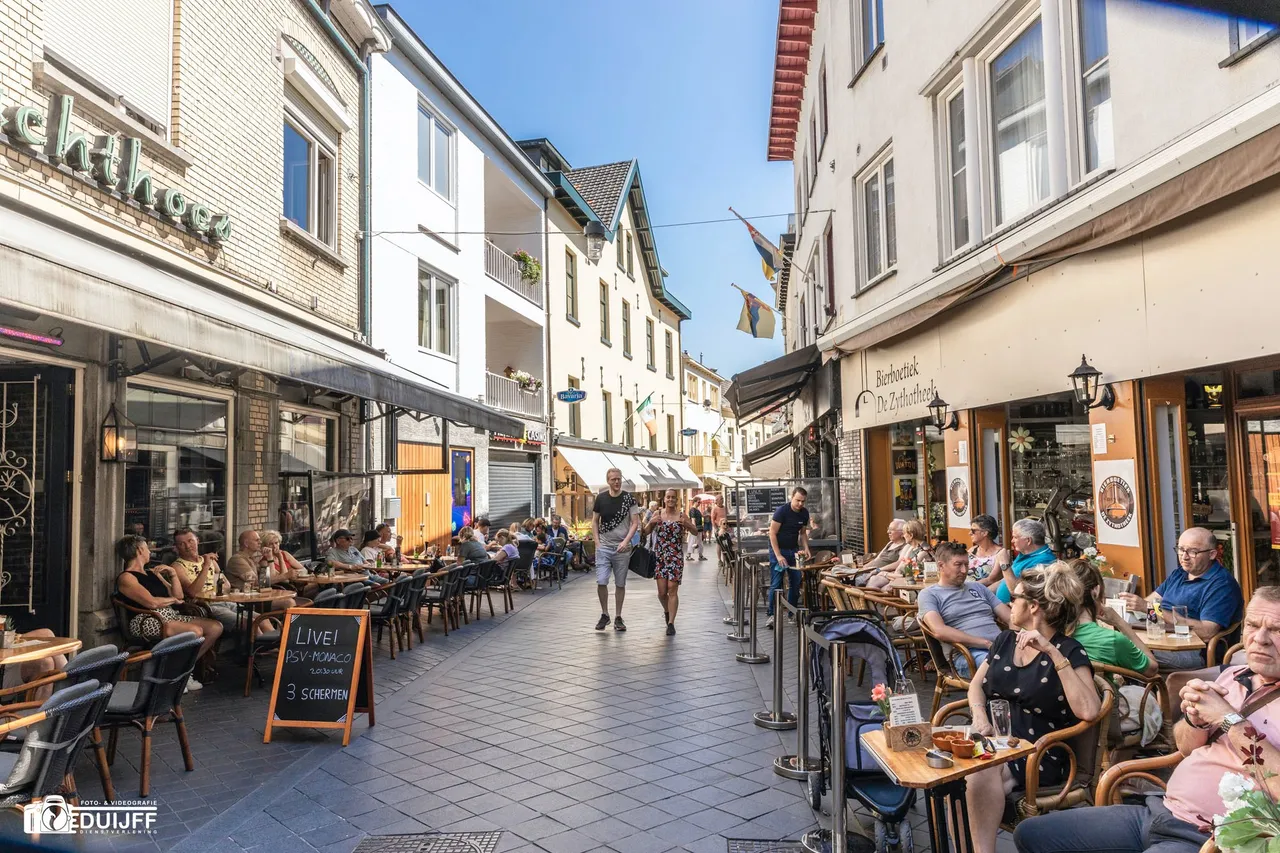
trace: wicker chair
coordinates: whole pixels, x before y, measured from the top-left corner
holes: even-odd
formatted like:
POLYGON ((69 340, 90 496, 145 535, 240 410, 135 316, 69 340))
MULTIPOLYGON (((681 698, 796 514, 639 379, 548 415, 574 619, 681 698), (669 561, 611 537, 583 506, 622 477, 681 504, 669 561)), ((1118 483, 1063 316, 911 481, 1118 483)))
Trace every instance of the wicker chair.
POLYGON ((968 691, 970 684, 969 679, 960 675, 956 662, 958 658, 962 658, 967 662, 969 674, 976 673, 977 666, 968 648, 958 644, 947 646, 933 634, 922 619, 919 624, 937 675, 933 702, 931 709, 931 716, 937 714, 946 693, 955 690, 968 691))
MULTIPOLYGON (((1135 685, 1144 688, 1138 710, 1138 719, 1143 721, 1150 702, 1157 702, 1165 723, 1157 742, 1163 744, 1172 744, 1171 733, 1171 712, 1166 680, 1159 673, 1148 675, 1120 667, 1094 662, 1092 666, 1095 674, 1105 678, 1118 688, 1127 685, 1135 685)), ((1134 731, 1126 732, 1122 729, 1122 719, 1119 700, 1116 701, 1107 735, 1108 747, 1105 755, 1104 770, 1131 754, 1142 746, 1143 728, 1141 724, 1134 731)))

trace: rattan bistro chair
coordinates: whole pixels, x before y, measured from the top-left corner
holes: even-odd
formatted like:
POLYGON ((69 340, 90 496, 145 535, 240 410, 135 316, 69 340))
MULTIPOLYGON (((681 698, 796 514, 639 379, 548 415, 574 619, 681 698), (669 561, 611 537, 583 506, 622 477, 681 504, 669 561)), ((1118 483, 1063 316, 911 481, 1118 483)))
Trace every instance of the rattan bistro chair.
POLYGON ((935 669, 936 677, 934 696, 930 715, 936 715, 946 693, 952 691, 967 691, 970 685, 969 679, 961 675, 956 661, 961 657, 967 663, 968 671, 971 675, 977 671, 977 666, 968 648, 962 645, 945 644, 934 635, 921 618, 919 625, 935 669))

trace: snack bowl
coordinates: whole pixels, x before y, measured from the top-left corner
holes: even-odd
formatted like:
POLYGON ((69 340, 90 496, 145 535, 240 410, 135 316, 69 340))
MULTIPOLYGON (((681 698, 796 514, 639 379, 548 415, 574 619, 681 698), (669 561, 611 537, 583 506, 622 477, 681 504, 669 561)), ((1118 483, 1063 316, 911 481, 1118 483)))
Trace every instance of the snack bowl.
POLYGON ((955 757, 960 758, 970 759, 974 757, 976 744, 973 740, 961 738, 951 740, 951 752, 955 757))
POLYGON ((930 750, 926 752, 927 763, 930 767, 936 769, 945 769, 953 767, 954 763, 944 752, 940 752, 936 750, 930 750))
POLYGON ((956 732, 941 732, 932 734, 932 739, 935 747, 940 751, 947 752, 951 752, 951 743, 957 739, 963 739, 963 735, 956 732))

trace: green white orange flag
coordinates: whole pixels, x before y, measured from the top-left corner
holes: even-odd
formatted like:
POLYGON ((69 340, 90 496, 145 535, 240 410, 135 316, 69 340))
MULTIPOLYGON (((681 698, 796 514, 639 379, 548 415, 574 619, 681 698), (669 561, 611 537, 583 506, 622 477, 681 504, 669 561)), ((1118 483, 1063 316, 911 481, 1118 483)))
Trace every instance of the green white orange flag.
POLYGON ((652 394, 649 394, 640 404, 636 410, 636 415, 639 416, 650 436, 656 436, 657 430, 657 421, 656 414, 652 405, 652 394))

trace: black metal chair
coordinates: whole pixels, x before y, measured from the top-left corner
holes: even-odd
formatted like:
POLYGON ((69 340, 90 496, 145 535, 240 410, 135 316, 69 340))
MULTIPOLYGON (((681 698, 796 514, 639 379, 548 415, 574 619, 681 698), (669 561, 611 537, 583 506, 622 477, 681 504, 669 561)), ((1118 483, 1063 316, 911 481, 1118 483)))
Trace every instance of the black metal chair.
POLYGON ((478 583, 478 575, 480 563, 469 563, 458 567, 458 579, 453 591, 453 597, 451 601, 451 608, 454 618, 454 627, 458 628, 459 616, 464 624, 470 624, 468 603, 466 597, 468 591, 478 583))
MULTIPOLYGON (((174 722, 187 772, 195 770, 180 702, 195 665, 202 639, 190 633, 183 633, 160 641, 150 651, 137 654, 129 658, 127 666, 141 665, 138 682, 118 682, 101 720, 101 728, 110 729, 106 763, 113 764, 120 727, 132 726, 140 730, 142 741, 142 764, 139 796, 148 797, 149 791, 151 755, 151 733, 156 723, 167 719, 174 722)), ((104 789, 109 790, 109 781, 104 780, 104 789)))
POLYGON ((475 617, 478 621, 481 616, 482 597, 487 600, 492 618, 495 614, 490 593, 495 575, 498 570, 496 562, 491 559, 478 562, 474 583, 469 586, 468 591, 471 596, 471 606, 474 610, 475 617))
POLYGON ((344 587, 341 594, 341 603, 335 606, 335 609, 365 609, 371 588, 364 582, 355 582, 344 587))
POLYGON ((330 587, 319 592, 313 600, 311 606, 316 608, 327 609, 333 609, 339 607, 339 603, 342 598, 342 593, 337 589, 330 587))
POLYGON ((111 685, 100 685, 96 680, 91 679, 56 692, 39 706, 38 710, 0 725, 0 736, 20 730, 25 732, 20 748, 0 753, 0 773, 6 777, 0 785, 0 808, 9 808, 57 794, 65 794, 78 803, 73 771, 74 765, 88 737, 94 729, 113 692, 111 685))
POLYGON ((395 659, 397 650, 405 649, 402 633, 403 624, 400 618, 406 607, 411 577, 404 576, 393 582, 377 587, 370 593, 371 597, 369 608, 371 623, 377 629, 376 642, 381 643, 383 628, 389 628, 391 632, 389 646, 391 659, 395 659))
POLYGON ((530 584, 531 589, 536 589, 536 580, 533 575, 533 567, 536 556, 537 543, 532 540, 521 540, 516 543, 519 557, 514 566, 514 575, 518 581, 527 580, 530 584))
POLYGON ((422 604, 429 575, 427 569, 423 568, 415 570, 409 578, 408 591, 404 607, 399 617, 403 627, 404 634, 408 642, 408 647, 412 649, 412 635, 415 629, 418 634, 420 643, 425 642, 419 615, 422 604))
POLYGON ((431 624, 434 612, 438 608, 440 612, 445 635, 448 635, 450 624, 450 609, 453 599, 453 587, 456 582, 460 583, 461 573, 461 566, 450 569, 437 571, 428 575, 428 581, 432 585, 425 588, 421 604, 427 608, 427 625, 431 624))
POLYGON ((537 557, 533 571, 535 589, 538 579, 545 578, 549 589, 551 582, 556 582, 561 589, 567 562, 565 548, 565 540, 558 537, 552 540, 547 550, 541 557, 537 557))
POLYGON ((492 574, 490 588, 499 590, 503 597, 504 612, 509 613, 514 606, 511 584, 516 562, 508 559, 500 563, 495 563, 495 568, 492 574))

